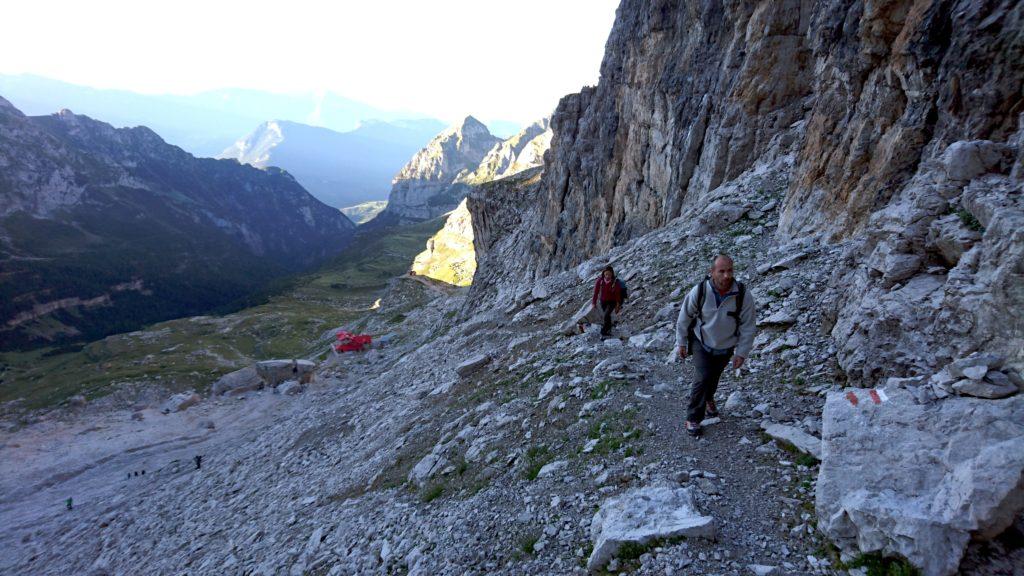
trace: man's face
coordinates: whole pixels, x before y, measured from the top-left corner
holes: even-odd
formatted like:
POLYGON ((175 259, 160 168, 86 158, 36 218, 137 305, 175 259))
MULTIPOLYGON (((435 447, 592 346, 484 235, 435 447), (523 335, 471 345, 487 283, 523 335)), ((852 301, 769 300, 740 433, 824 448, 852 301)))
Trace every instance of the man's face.
POLYGON ((610 271, 605 270, 604 272, 603 270, 603 276, 606 281, 611 281, 613 277, 613 273, 610 271))
POLYGON ((715 287, 721 291, 727 290, 732 286, 734 278, 733 275, 733 263, 729 259, 723 258, 717 258, 711 270, 711 277, 715 287))

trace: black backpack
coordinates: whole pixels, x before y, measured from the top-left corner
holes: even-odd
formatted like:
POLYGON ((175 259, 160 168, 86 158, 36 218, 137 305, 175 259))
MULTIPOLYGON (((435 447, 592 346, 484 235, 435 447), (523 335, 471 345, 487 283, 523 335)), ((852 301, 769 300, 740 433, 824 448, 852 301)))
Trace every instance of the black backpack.
POLYGON ((621 295, 621 299, 624 303, 628 297, 628 291, 625 282, 620 279, 616 279, 618 283, 620 290, 621 295))
MULTIPOLYGON (((698 285, 697 303, 698 315, 691 319, 688 329, 688 336, 691 341, 696 338, 695 331, 698 317, 703 323, 703 310, 706 294, 706 284, 711 278, 707 275, 698 285)), ((736 309, 732 312, 726 313, 735 319, 736 325, 734 335, 739 338, 740 320, 740 316, 745 298, 745 285, 737 280, 735 282, 738 289, 736 309)))

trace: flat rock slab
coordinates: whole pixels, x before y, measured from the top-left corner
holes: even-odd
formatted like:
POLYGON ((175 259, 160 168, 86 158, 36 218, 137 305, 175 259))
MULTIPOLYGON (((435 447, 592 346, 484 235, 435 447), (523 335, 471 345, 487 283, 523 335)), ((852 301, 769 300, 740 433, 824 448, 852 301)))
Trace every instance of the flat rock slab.
POLYGON ((1007 528, 1024 507, 1024 397, 1019 395, 999 400, 956 397, 919 405, 910 390, 890 388, 875 391, 852 389, 828 394, 824 410, 821 467, 817 484, 816 501, 819 529, 845 552, 854 554, 876 551, 886 555, 899 554, 921 569, 926 576, 955 575, 969 540, 993 538, 1007 528))
POLYGON ((780 440, 791 444, 801 451, 809 454, 819 460, 822 458, 822 445, 820 439, 801 430, 796 427, 773 423, 772 424, 762 425, 763 430, 770 436, 777 440, 780 440))
POLYGON ((605 566, 619 551, 623 544, 646 545, 660 539, 670 539, 680 537, 696 537, 715 538, 716 530, 714 519, 699 512, 694 502, 691 489, 661 486, 633 489, 604 502, 592 520, 591 529, 594 548, 587 565, 588 570, 595 571, 605 566))
POLYGON ((282 382, 289 380, 296 380, 300 382, 307 382, 311 377, 316 366, 314 362, 308 360, 292 359, 277 359, 258 362, 255 367, 257 373, 266 385, 275 387, 282 382))
POLYGON ((465 378, 488 363, 491 359, 489 355, 485 354, 480 354, 473 356, 458 365, 456 372, 459 377, 465 378))

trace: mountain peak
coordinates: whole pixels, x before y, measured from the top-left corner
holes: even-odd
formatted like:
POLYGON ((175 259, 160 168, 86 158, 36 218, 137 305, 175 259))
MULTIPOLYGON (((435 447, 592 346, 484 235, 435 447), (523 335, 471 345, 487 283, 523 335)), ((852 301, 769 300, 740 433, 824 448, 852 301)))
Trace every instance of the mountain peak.
POLYGON ((467 115, 462 121, 454 126, 455 131, 461 133, 476 133, 490 135, 490 132, 486 125, 481 122, 471 115, 467 115))

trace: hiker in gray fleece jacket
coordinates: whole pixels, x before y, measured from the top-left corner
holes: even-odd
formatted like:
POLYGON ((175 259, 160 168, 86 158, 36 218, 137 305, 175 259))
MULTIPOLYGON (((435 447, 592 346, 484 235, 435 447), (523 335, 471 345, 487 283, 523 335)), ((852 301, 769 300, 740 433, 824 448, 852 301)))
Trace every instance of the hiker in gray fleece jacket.
POLYGON ((722 253, 714 258, 709 276, 691 289, 684 299, 676 324, 676 347, 681 358, 692 356, 697 377, 692 386, 686 422, 686 431, 695 436, 700 433, 700 423, 706 416, 713 417, 718 415, 714 397, 721 375, 731 359, 734 369, 741 367, 752 348, 755 332, 756 305, 751 292, 733 278, 733 259, 722 253), (742 295, 743 301, 737 316, 737 301, 742 295), (702 296, 703 303, 702 310, 697 309, 702 296))

